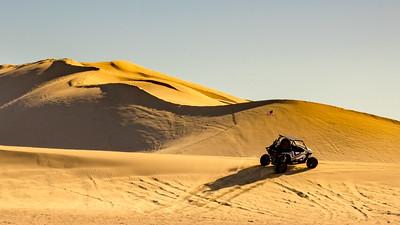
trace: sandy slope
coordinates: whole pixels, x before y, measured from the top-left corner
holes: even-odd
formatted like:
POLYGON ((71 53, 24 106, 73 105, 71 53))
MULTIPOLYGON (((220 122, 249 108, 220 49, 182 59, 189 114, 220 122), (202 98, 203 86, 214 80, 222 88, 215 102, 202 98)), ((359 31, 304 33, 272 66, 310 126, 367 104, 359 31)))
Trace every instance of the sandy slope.
POLYGON ((400 222, 400 184, 399 165, 387 163, 371 163, 323 161, 316 170, 308 170, 299 165, 284 175, 276 175, 271 168, 258 167, 256 158, 243 158, 135 153, 101 152, 22 148, 1 146, 0 157, 0 213, 0 224, 158 224, 187 224, 191 223, 212 224, 285 224, 293 220, 298 224, 385 224, 389 222, 395 224, 400 222))
POLYGON ((325 105, 298 101, 279 100, 248 102, 232 96, 158 73, 127 62, 119 61, 96 63, 81 63, 68 59, 61 60, 43 60, 38 62, 16 66, 4 66, 0 71, 0 144, 4 145, 127 151, 161 151, 168 153, 238 156, 258 156, 263 150, 279 133, 297 136, 305 140, 322 160, 355 160, 393 162, 400 160, 398 150, 400 143, 400 123, 396 121, 325 105))
POLYGON ((389 119, 321 104, 288 100, 276 100, 252 102, 181 80, 123 61, 95 63, 80 63, 70 59, 54 60, 50 59, 21 65, 0 65, 0 224, 251 224, 375 224, 400 223, 400 179, 398 162, 400 158, 400 122, 389 119), (258 167, 258 157, 279 133, 297 136, 304 139, 321 161, 320 167, 310 171, 299 165, 283 175, 274 174, 272 168, 258 167), (133 153, 116 151, 153 152, 157 153, 133 153))

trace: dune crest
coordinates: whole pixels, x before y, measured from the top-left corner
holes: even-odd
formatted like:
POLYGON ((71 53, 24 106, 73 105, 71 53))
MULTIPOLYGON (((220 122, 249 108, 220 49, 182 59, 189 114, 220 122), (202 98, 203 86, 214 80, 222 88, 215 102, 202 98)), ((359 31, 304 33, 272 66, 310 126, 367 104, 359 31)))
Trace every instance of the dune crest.
MULTIPOLYGON (((118 61, 94 63, 81 63, 71 59, 66 58, 64 59, 48 59, 16 66, 12 65, 1 65, 0 70, 1 76, 4 76, 3 80, 12 77, 31 78, 30 82, 32 85, 31 90, 51 80, 47 78, 63 77, 67 75, 74 75, 67 83, 74 87, 90 87, 107 84, 124 84, 137 87, 159 98, 175 104, 199 106, 223 105, 245 102, 245 100, 214 90, 195 84, 178 79, 134 64, 127 61, 118 61), (32 77, 37 77, 34 75, 39 75, 36 83, 32 77)), ((22 83, 16 79, 14 83, 22 83)), ((8 83, 4 85, 11 85, 8 83)))

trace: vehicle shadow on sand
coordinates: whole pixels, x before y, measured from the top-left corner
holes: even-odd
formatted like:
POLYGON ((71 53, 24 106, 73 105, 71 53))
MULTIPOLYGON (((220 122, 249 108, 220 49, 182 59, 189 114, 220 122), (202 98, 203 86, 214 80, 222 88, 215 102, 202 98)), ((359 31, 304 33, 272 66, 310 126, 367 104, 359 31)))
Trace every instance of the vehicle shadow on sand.
POLYGON ((304 172, 310 169, 306 168, 300 168, 292 166, 289 167, 287 172, 278 174, 274 170, 273 166, 264 167, 259 165, 254 166, 242 169, 233 174, 219 178, 212 182, 205 184, 206 187, 210 188, 210 191, 217 191, 221 189, 230 187, 238 185, 241 186, 253 183, 258 181, 263 180, 284 176, 292 175, 304 172))

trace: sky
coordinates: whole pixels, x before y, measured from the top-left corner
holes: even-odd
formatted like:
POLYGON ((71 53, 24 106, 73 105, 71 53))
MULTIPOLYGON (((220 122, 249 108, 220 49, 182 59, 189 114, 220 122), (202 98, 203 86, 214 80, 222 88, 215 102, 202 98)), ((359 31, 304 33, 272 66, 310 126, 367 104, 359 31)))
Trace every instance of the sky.
POLYGON ((0 0, 2 10, 0 14, 0 64, 19 64, 47 58, 72 58, 78 61, 92 62, 97 61, 128 60, 154 70, 223 91, 236 96, 252 100, 279 99, 296 99, 328 104, 400 120, 400 1, 337 0, 333 1, 293 0, 260 1, 256 0, 203 0, 199 1, 183 0, 104 1, 100 0, 73 1, 44 1, 0 0))

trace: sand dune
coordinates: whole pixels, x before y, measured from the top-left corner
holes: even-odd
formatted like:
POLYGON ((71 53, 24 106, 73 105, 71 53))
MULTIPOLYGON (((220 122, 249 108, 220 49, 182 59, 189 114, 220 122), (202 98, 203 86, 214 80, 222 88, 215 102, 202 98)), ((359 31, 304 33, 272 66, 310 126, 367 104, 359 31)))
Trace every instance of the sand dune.
POLYGON ((389 222, 395 224, 400 222, 400 204, 398 200, 400 189, 399 165, 387 163, 371 163, 323 161, 316 170, 308 170, 303 166, 297 166, 285 174, 276 176, 272 168, 257 167, 257 158, 176 155, 162 154, 103 152, 75 150, 42 149, 0 146, 1 169, 0 204, 1 219, 3 223, 30 224, 116 224, 152 224, 156 223, 169 224, 187 224, 191 223, 212 224, 285 224, 294 220, 298 224, 383 224, 389 222))
POLYGON ((400 122, 381 117, 316 103, 287 100, 248 101, 224 93, 162 74, 125 61, 83 63, 68 59, 49 59, 21 65, 1 65, 0 71, 0 224, 217 224, 285 224, 295 222, 301 224, 373 224, 400 223, 400 182, 397 163, 400 159, 400 122), (303 138, 321 162, 316 170, 308 170, 301 166, 292 167, 286 174, 276 175, 271 167, 258 167, 258 158, 278 134, 286 134, 303 138))
POLYGON ((248 102, 232 96, 158 73, 127 62, 120 61, 97 63, 80 63, 67 58, 63 60, 45 60, 34 63, 15 66, 0 74, 0 143, 4 145, 127 151, 159 151, 173 153, 238 156, 257 156, 280 133, 301 137, 314 149, 319 157, 326 160, 344 160, 395 161, 399 160, 398 147, 400 143, 400 123, 396 121, 325 105, 313 103, 287 100, 248 102))

